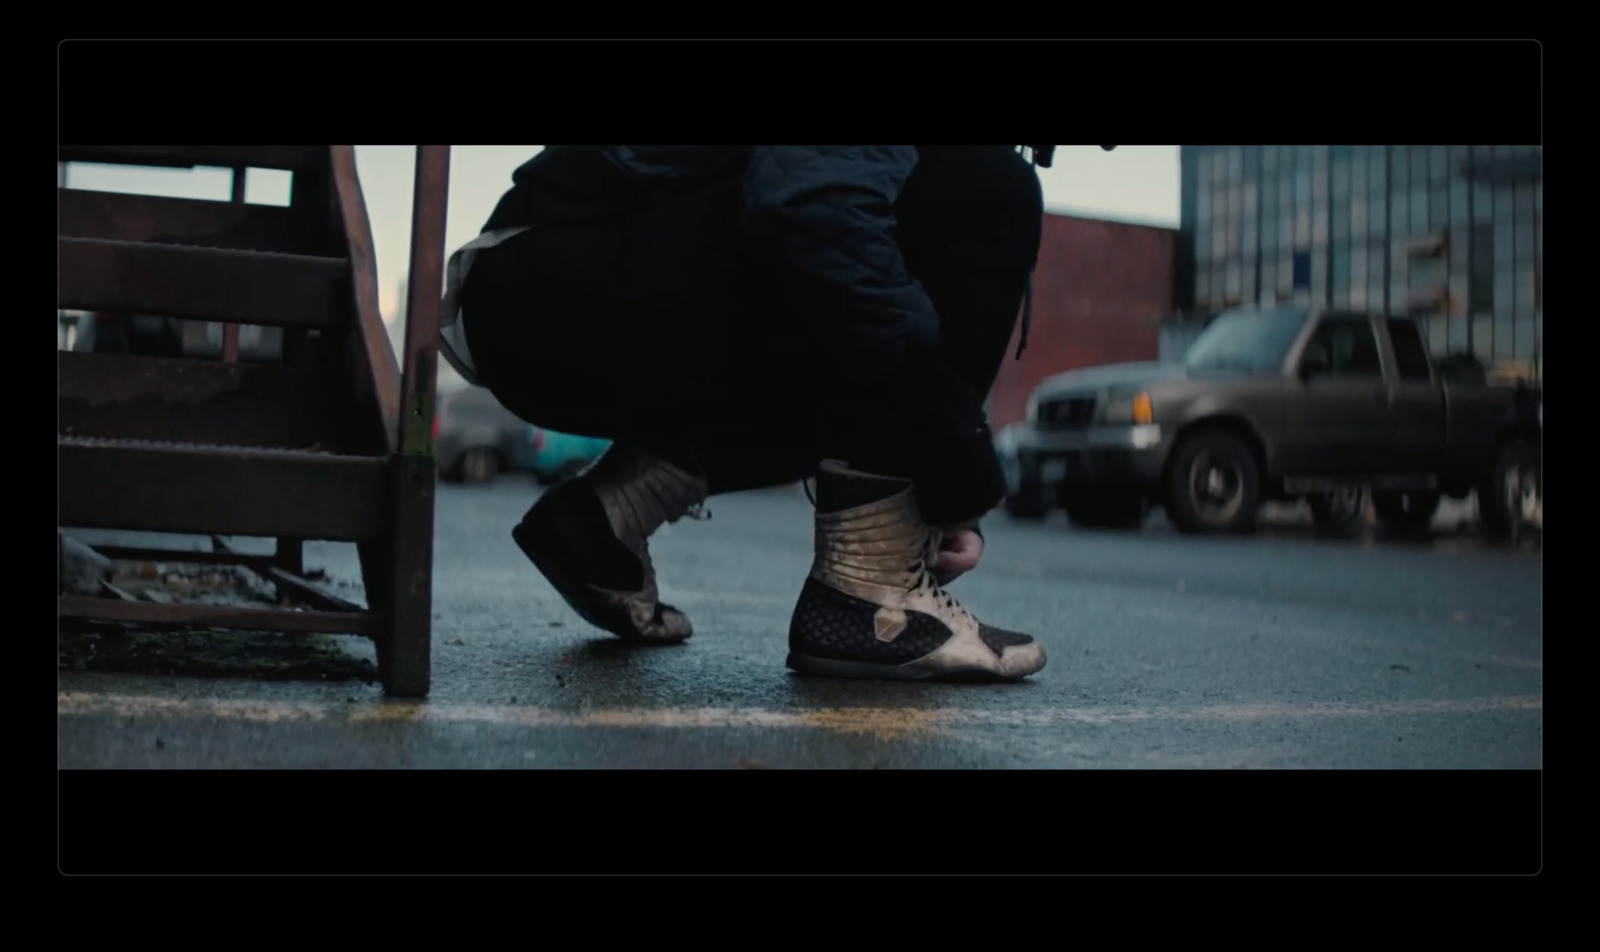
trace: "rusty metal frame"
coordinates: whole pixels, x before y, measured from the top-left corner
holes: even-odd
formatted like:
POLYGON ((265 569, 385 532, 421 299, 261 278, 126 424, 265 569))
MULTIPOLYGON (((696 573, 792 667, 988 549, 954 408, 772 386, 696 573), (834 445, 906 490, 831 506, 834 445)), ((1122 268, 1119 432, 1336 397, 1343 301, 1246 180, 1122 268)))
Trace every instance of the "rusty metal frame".
POLYGON ((107 588, 105 598, 59 597, 58 616, 178 626, 360 634, 374 639, 387 694, 424 697, 431 682, 431 594, 434 474, 432 436, 450 146, 418 146, 405 347, 398 360, 378 309, 373 243, 352 146, 296 147, 85 146, 61 149, 61 160, 177 166, 212 165, 235 170, 232 202, 221 203, 59 190, 60 305, 93 310, 130 310, 225 324, 221 362, 58 354, 60 525, 213 534, 212 553, 102 546, 107 556, 241 564, 274 583, 281 595, 316 610, 255 610, 138 602, 107 588), (365 610, 303 578, 302 545, 308 538, 356 542, 368 595, 365 610), (298 367, 238 364, 238 324, 278 326, 314 359, 298 367), (296 174, 289 209, 243 205, 246 168, 289 168, 296 174), (276 537, 278 551, 269 556, 230 552, 217 534, 276 537))

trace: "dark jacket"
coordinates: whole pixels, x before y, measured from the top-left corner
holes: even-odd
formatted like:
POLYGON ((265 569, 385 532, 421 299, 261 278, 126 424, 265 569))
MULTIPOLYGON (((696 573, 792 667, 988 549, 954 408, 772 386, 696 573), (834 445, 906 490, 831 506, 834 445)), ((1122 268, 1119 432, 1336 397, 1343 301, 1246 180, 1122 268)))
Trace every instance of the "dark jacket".
POLYGON ((783 300, 838 334, 840 345, 827 372, 842 398, 832 410, 897 438, 896 461, 916 480, 926 517, 937 522, 976 518, 999 502, 1005 487, 981 400, 939 357, 939 320, 923 287, 911 276, 894 236, 894 205, 919 157, 914 146, 550 146, 514 174, 515 185, 494 212, 484 230, 622 216, 641 202, 669 192, 737 182, 742 192, 740 227, 748 254, 768 268, 783 300))

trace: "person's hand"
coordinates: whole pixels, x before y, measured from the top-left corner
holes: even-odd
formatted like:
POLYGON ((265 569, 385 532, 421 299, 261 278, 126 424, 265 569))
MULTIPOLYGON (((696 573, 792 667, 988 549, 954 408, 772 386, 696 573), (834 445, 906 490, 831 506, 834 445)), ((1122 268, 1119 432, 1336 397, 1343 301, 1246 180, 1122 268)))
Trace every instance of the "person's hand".
POLYGON ((936 562, 933 568, 935 576, 941 585, 949 584, 962 575, 976 567, 980 560, 984 547, 984 539, 976 530, 976 522, 947 528, 944 532, 936 562))

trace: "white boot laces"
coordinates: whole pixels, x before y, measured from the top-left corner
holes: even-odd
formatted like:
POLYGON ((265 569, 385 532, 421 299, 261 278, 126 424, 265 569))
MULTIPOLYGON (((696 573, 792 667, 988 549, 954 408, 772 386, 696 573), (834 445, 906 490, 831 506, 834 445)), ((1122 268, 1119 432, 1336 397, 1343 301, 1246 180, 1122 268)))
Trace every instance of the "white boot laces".
POLYGON ((908 590, 912 592, 924 592, 951 612, 973 620, 971 613, 939 584, 932 569, 932 564, 936 559, 942 543, 942 533, 936 529, 930 529, 924 542, 918 546, 915 557, 908 566, 908 590))

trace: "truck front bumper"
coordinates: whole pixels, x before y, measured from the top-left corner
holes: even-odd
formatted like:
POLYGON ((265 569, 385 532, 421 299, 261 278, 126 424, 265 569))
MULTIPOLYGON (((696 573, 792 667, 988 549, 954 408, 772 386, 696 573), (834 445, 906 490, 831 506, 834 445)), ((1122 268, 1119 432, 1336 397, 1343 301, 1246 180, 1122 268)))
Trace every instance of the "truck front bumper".
POLYGON ((1158 424, 1137 426, 1102 426, 1070 431, 1042 431, 1030 428, 1018 435, 1014 449, 1019 481, 1048 487, 1059 486, 1076 489, 1140 489, 1154 491, 1159 487, 1169 448, 1169 439, 1158 424))

